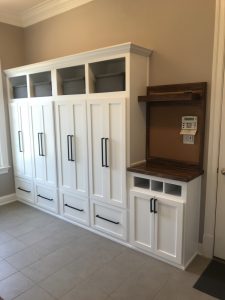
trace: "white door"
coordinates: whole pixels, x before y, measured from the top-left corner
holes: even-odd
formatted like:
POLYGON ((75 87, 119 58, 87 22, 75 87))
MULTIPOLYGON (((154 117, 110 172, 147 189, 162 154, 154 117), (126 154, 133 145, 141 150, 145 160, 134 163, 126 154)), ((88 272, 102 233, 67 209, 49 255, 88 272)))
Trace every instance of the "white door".
POLYGON ((219 165, 218 180, 217 201, 216 216, 215 237, 214 252, 214 256, 215 256, 221 259, 225 260, 225 235, 224 231, 225 227, 225 153, 225 110, 225 106, 223 102, 222 116, 221 121, 221 130, 220 137, 221 135, 220 146, 219 165))
POLYGON ((155 218, 154 222, 155 228, 154 227, 155 235, 155 239, 154 243, 155 247, 155 254, 169 260, 179 264, 181 263, 182 255, 182 244, 183 222, 183 204, 178 202, 160 198, 155 198, 154 203, 154 218, 155 218))
POLYGON ((153 251, 154 237, 154 219, 153 202, 153 198, 143 193, 130 191, 130 237, 131 243, 141 249, 149 251, 153 251))
POLYGON ((106 203, 122 207, 125 207, 126 203, 126 158, 125 135, 125 124, 126 126, 125 109, 126 99, 122 98, 123 99, 111 99, 89 100, 88 103, 88 136, 89 144, 90 176, 90 195, 93 200, 99 200, 106 203))
POLYGON ((28 107, 27 103, 21 102, 23 103, 11 103, 9 107, 10 118, 11 132, 11 138, 13 153, 13 158, 14 172, 16 176, 21 176, 25 178, 32 178, 32 159, 31 140, 30 129, 29 114, 28 107))
POLYGON ((57 186, 56 167, 56 159, 55 140, 54 123, 53 106, 52 102, 47 101, 39 102, 41 101, 30 104, 30 110, 32 126, 32 133, 34 153, 34 177, 37 182, 44 184, 48 184, 52 186, 57 186))
POLYGON ((60 188, 65 192, 71 192, 79 194, 81 196, 88 196, 88 172, 87 139, 86 116, 86 103, 84 99, 82 100, 69 100, 58 101, 55 103, 56 109, 56 116, 57 138, 58 147, 59 173, 58 173, 60 188))

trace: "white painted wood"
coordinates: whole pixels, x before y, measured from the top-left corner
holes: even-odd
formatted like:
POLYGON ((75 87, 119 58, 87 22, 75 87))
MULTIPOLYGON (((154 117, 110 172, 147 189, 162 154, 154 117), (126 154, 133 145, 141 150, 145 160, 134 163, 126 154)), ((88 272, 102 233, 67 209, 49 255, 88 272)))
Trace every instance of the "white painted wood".
POLYGON ((16 177, 15 178, 15 182, 16 196, 21 199, 23 199, 28 202, 33 203, 34 203, 34 190, 33 181, 31 180, 27 180, 22 178, 16 177))
POLYGON ((221 114, 222 110, 221 109, 224 96, 224 64, 225 46, 224 42, 225 36, 225 2, 222 0, 216 0, 215 26, 214 37, 213 62, 212 80, 211 89, 210 121, 209 128, 208 156, 207 163, 206 199, 203 243, 203 254, 208 257, 212 257, 214 249, 215 215, 216 207, 216 200, 218 179, 217 174, 219 151, 220 134, 221 114))
POLYGON ((53 103, 50 101, 42 100, 39 98, 38 100, 31 103, 29 103, 31 119, 32 129, 32 134, 34 157, 34 177, 36 181, 43 184, 47 184, 51 186, 57 186, 56 165, 56 161, 55 138, 54 126, 53 103))
POLYGON ((13 160, 14 172, 16 176, 21 176, 25 178, 32 178, 33 174, 32 169, 32 156, 31 141, 30 126, 28 106, 26 102, 22 101, 23 102, 18 102, 10 103, 9 106, 10 123, 11 133, 12 150, 13 154, 13 160))
POLYGON ((154 240, 155 248, 154 250, 157 255, 174 262, 180 264, 182 263, 182 246, 183 224, 183 204, 178 202, 172 201, 162 198, 157 197, 156 206, 157 213, 154 214, 155 222, 155 242, 154 240))
POLYGON ((38 183, 35 188, 35 201, 36 205, 41 207, 45 209, 53 212, 58 213, 58 197, 57 192, 55 188, 50 188, 43 185, 39 185, 38 183))
POLYGON ((110 204, 122 207, 126 207, 126 158, 125 135, 125 107, 126 99, 113 99, 107 98, 102 100, 88 100, 88 117, 89 149, 90 171, 90 197, 94 200, 99 200, 104 202, 110 204))
POLYGON ((64 97, 63 100, 55 102, 56 126, 57 130, 58 160, 58 176, 60 189, 66 192, 72 192, 82 196, 88 196, 88 167, 87 144, 86 111, 86 103, 84 99, 68 100, 68 97, 64 97), (70 160, 72 155, 73 162, 70 160), (70 151, 72 145, 72 154, 70 151), (69 137, 70 134, 73 137, 69 137))
POLYGON ((154 214, 150 212, 150 197, 144 193, 131 191, 130 194, 130 242, 135 246, 144 250, 149 251, 154 251, 154 214))
POLYGON ((106 233, 119 239, 126 240, 127 224, 126 210, 125 210, 110 206, 95 202, 91 201, 91 223, 92 227, 98 230, 106 233), (116 224, 111 222, 115 222, 119 224, 116 224))
POLYGON ((82 198, 73 194, 63 193, 64 192, 60 193, 60 212, 62 216, 69 219, 74 221, 85 225, 89 225, 89 206, 88 199, 86 198, 82 198))
POLYGON ((0 197, 0 205, 4 205, 9 203, 14 202, 18 199, 16 199, 16 194, 11 194, 4 196, 0 197))

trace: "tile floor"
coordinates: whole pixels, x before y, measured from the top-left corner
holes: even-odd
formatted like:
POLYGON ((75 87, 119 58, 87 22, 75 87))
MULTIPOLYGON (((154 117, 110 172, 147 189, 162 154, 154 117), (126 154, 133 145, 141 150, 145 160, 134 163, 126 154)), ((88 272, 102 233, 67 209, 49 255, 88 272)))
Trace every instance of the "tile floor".
POLYGON ((13 299, 20 300, 50 300, 54 299, 67 300, 160 300, 165 299, 178 300, 213 299, 213 298, 192 288, 199 275, 204 270, 209 260, 198 256, 186 272, 182 271, 145 255, 139 253, 68 223, 21 203, 17 202, 0 207, 0 296, 7 300, 13 299))

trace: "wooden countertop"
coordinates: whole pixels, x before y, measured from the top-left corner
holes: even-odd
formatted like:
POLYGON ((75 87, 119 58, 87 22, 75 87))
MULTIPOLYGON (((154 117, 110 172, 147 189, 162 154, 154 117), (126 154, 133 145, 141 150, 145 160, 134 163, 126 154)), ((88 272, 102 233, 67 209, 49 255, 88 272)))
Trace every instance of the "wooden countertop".
POLYGON ((158 161, 153 161, 151 162, 147 162, 143 163, 130 167, 127 168, 128 171, 142 174, 149 175, 175 180, 186 182, 188 182, 199 176, 203 174, 205 172, 201 169, 197 168, 193 166, 188 166, 176 164, 177 163, 158 161))

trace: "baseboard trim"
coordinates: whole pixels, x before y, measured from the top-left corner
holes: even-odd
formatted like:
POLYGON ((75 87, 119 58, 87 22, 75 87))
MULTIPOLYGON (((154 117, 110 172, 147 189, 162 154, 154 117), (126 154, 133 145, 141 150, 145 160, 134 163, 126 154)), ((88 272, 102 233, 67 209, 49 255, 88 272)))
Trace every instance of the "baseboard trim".
POLYGON ((11 194, 0 197, 0 205, 4 205, 9 203, 14 202, 18 199, 16 199, 16 194, 14 193, 12 194, 11 194))

